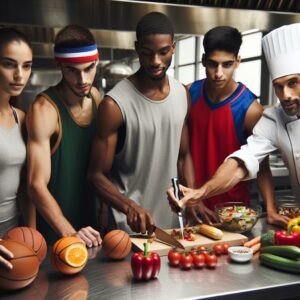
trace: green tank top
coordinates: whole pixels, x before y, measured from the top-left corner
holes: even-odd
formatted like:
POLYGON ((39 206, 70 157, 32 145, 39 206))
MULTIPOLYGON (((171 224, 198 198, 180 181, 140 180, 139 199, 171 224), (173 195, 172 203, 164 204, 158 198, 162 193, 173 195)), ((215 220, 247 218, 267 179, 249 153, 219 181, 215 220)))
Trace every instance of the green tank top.
MULTIPOLYGON (((91 224, 88 223, 88 214, 90 213, 93 199, 90 191, 88 191, 86 178, 90 154, 90 150, 93 138, 96 133, 96 127, 97 107, 94 99, 92 96, 93 106, 93 112, 92 121, 86 126, 77 123, 72 117, 66 106, 59 98, 56 92, 52 87, 42 93, 54 106, 59 114, 60 122, 60 133, 54 146, 51 147, 52 152, 51 159, 51 175, 48 187, 49 190, 59 205, 64 215, 76 230, 91 224)), ((38 216, 38 228, 46 239, 48 244, 51 244, 60 238, 48 224, 43 220, 41 216, 38 216)))

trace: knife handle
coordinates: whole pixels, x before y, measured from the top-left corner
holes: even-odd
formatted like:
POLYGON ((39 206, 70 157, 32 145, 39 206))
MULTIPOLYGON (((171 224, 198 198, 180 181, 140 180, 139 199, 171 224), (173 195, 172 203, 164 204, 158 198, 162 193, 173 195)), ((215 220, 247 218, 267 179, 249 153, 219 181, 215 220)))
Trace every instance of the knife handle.
POLYGON ((180 192, 179 185, 179 181, 177 177, 175 177, 171 179, 173 188, 174 188, 174 194, 177 200, 180 200, 180 192))

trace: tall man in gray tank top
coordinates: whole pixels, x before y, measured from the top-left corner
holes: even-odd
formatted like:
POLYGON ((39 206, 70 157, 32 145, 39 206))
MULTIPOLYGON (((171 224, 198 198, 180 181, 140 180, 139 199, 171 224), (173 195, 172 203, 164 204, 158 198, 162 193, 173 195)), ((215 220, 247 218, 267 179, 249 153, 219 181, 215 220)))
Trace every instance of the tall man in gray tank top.
POLYGON ((165 190, 170 184, 171 178, 178 175, 189 187, 193 182, 186 121, 189 102, 185 87, 175 79, 166 75, 166 71, 170 65, 175 48, 173 27, 168 18, 162 13, 153 12, 146 15, 139 21, 136 31, 137 39, 135 46, 140 62, 140 69, 134 74, 118 83, 104 98, 98 110, 98 122, 97 137, 93 146, 89 177, 100 199, 112 209, 110 224, 118 228, 128 231, 153 233, 153 224, 165 228, 170 228, 178 225, 174 214, 170 213, 165 200, 165 190))

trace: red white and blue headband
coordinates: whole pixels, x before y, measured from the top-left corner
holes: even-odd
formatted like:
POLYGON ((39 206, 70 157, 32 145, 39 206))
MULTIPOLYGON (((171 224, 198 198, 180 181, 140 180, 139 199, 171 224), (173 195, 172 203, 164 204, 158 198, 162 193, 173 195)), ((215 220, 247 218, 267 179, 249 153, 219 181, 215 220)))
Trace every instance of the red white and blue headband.
POLYGON ((55 46, 54 48, 54 52, 55 60, 59 62, 66 63, 83 63, 97 60, 99 56, 96 44, 88 46, 80 47, 59 47, 55 46))

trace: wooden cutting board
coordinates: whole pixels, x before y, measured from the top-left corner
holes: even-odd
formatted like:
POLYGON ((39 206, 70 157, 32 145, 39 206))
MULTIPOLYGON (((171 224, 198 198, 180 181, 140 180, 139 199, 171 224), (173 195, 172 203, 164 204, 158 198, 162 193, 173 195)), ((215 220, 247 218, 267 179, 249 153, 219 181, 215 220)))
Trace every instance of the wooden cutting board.
MULTIPOLYGON (((208 248, 212 248, 214 244, 219 243, 227 243, 231 246, 237 245, 241 245, 249 239, 241 234, 224 231, 222 229, 223 233, 223 238, 220 240, 214 240, 200 234, 195 234, 196 240, 194 241, 178 240, 184 246, 187 251, 194 247, 200 246, 204 246, 208 248)), ((161 256, 166 256, 172 247, 157 240, 153 240, 153 242, 148 245, 150 251, 157 252, 161 256)), ((133 251, 137 252, 138 251, 143 251, 144 247, 143 244, 150 238, 140 235, 132 235, 131 239, 133 246, 133 251)), ((172 230, 166 230, 169 234, 172 230)))

